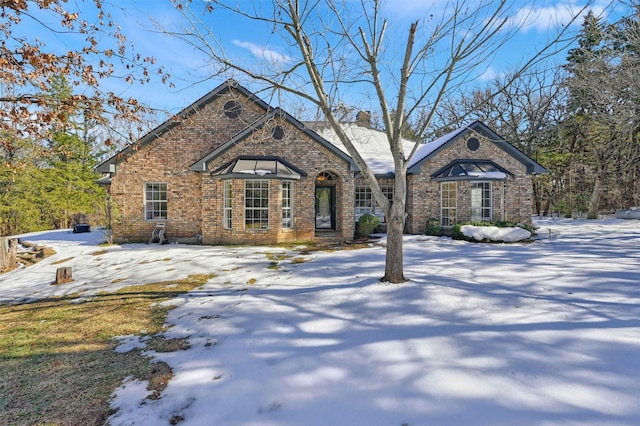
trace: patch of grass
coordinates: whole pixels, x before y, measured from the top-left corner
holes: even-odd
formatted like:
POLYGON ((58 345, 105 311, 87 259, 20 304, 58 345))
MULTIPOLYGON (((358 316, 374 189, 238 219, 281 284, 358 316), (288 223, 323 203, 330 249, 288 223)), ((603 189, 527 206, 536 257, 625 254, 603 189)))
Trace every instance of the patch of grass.
POLYGON ((278 243, 274 246, 281 247, 288 249, 293 249, 300 246, 312 246, 316 243, 315 242, 311 240, 297 240, 299 241, 294 241, 278 243))
POLYGON ((170 258, 162 258, 164 259, 147 260, 143 260, 138 263, 141 264, 148 264, 158 262, 164 262, 169 261, 172 259, 170 258))
POLYGON ((278 270, 280 269, 279 262, 283 260, 285 260, 291 257, 291 255, 284 253, 278 253, 268 252, 264 254, 267 256, 265 257, 271 261, 269 267, 268 265, 267 269, 274 270, 278 270))
POLYGON ((252 278, 250 279, 245 283, 251 285, 256 284, 257 280, 256 278, 252 278))
POLYGON ((171 369, 165 364, 151 361, 138 350, 120 354, 114 351, 118 343, 112 337, 130 334, 146 334, 155 336, 148 341, 151 348, 169 350, 184 349, 187 343, 181 339, 163 339, 154 335, 163 331, 167 312, 172 308, 161 306, 160 302, 171 299, 203 284, 215 275, 200 274, 182 280, 129 287, 110 293, 99 294, 80 303, 71 303, 78 295, 47 299, 32 303, 0 306, 0 412, 0 424, 13 424, 103 425, 110 413, 109 401, 112 393, 128 375, 149 382, 149 389, 153 391, 150 398, 158 398, 171 377, 171 369))
POLYGON ((285 253, 279 253, 267 252, 266 255, 267 259, 272 260, 270 261, 276 262, 284 260, 291 257, 291 256, 285 253))
POLYGON ((116 284, 122 282, 126 280, 126 278, 117 278, 111 281, 112 284, 116 284))
POLYGON ((306 262, 306 259, 304 257, 300 256, 293 258, 291 262, 293 264, 301 264, 306 262))
POLYGON ((53 265, 61 264, 68 261, 73 259, 73 257, 69 257, 69 258, 62 259, 51 263, 53 265))
POLYGON ((277 261, 272 261, 268 267, 267 268, 267 269, 274 270, 279 270, 280 268, 280 267, 277 261))
POLYGON ((161 335, 157 335, 152 337, 146 341, 147 348, 153 350, 157 352, 172 352, 180 350, 186 350, 190 348, 188 338, 178 338, 168 339, 161 335))
POLYGON ((93 256, 97 256, 100 255, 105 254, 109 251, 105 250, 100 250, 90 253, 89 254, 93 256))

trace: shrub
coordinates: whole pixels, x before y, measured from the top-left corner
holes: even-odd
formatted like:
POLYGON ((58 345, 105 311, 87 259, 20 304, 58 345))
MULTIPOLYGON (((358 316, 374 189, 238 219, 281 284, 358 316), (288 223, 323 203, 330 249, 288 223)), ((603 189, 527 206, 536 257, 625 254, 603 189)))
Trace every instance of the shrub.
POLYGON ((526 230, 530 232, 532 237, 536 235, 537 227, 531 225, 520 223, 505 221, 490 222, 480 221, 471 221, 468 222, 456 224, 452 227, 451 234, 453 239, 463 240, 473 242, 477 242, 477 240, 470 238, 466 236, 462 233, 461 228, 463 225, 482 226, 495 226, 501 228, 509 228, 518 227, 526 230))
POLYGON ((426 224, 425 234, 431 236, 440 236, 441 234, 441 229, 439 220, 436 218, 428 218, 426 224))
POLYGON ((454 239, 466 239, 466 238, 462 232, 461 229, 462 224, 457 223, 456 225, 455 223, 451 229, 451 237, 454 239))
POLYGON ((368 213, 361 216, 358 220, 356 227, 356 232, 358 237, 363 238, 369 237, 380 224, 380 218, 368 213))

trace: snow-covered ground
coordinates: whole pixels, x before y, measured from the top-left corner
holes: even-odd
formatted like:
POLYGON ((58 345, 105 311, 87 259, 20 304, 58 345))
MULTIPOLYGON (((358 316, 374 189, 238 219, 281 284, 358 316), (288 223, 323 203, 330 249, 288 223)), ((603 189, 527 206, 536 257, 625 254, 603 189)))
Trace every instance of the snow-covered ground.
POLYGON ((640 222, 610 219, 594 221, 574 220, 538 221, 539 235, 535 242, 510 244, 478 244, 426 236, 405 237, 405 274, 411 281, 398 285, 378 282, 384 268, 384 248, 379 246, 363 249, 304 254, 279 248, 133 245, 96 247, 102 233, 74 234, 64 231, 35 234, 23 238, 55 248, 59 253, 32 266, 0 275, 0 301, 16 301, 77 292, 88 294, 118 287, 179 278, 202 272, 219 274, 206 285, 175 301, 178 307, 170 312, 168 337, 190 337, 191 350, 154 354, 172 367, 175 375, 159 400, 146 400, 145 384, 129 380, 117 391, 112 405, 120 409, 110 418, 111 425, 159 425, 182 419, 179 425, 410 425, 639 425, 640 419, 640 222), (57 261, 69 258, 62 266, 72 266, 75 282, 52 287, 57 261), (290 255, 274 270, 266 253, 290 255))

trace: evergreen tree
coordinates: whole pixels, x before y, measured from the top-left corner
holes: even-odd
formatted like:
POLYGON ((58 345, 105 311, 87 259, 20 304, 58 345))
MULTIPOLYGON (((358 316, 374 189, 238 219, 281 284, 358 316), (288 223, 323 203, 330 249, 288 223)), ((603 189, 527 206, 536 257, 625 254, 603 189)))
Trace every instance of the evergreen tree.
POLYGON ((637 162, 637 136, 638 130, 637 107, 638 86, 635 81, 640 70, 637 54, 637 39, 630 30, 637 32, 637 9, 634 13, 612 25, 604 25, 591 12, 585 18, 578 47, 569 51, 566 68, 569 74, 566 85, 570 93, 568 105, 568 116, 563 125, 566 131, 566 137, 575 141, 573 152, 580 167, 576 172, 576 182, 581 184, 575 192, 590 191, 587 213, 589 218, 596 218, 600 207, 614 208, 624 202, 622 194, 629 193, 628 171, 631 166, 629 158, 637 162))
POLYGON ((62 75, 51 79, 49 98, 51 107, 49 114, 57 118, 51 124, 52 139, 42 144, 18 138, 0 152, 0 212, 1 216, 0 229, 3 235, 55 228, 68 228, 70 215, 78 213, 90 214, 103 204, 106 190, 95 183, 99 176, 92 170, 97 163, 99 154, 95 139, 91 135, 91 122, 76 114, 70 114, 68 108, 68 100, 72 95, 71 87, 62 75), (66 105, 58 109, 56 105, 66 105))

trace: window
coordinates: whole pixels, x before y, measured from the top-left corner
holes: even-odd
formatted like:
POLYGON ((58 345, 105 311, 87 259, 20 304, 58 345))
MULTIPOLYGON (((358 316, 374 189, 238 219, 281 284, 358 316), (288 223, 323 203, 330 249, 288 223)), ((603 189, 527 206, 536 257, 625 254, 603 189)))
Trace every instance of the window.
POLYGON ((513 175, 512 173, 491 161, 487 160, 457 160, 452 162, 432 175, 432 178, 450 181, 455 179, 462 180, 460 179, 504 180, 513 175))
POLYGON ((373 210, 373 206, 371 190, 368 186, 358 185, 355 191, 355 212, 357 218, 367 213, 371 213, 373 210))
POLYGON ((491 182, 471 182, 471 221, 491 221, 491 182))
POLYGON ((268 229, 268 224, 269 214, 268 210, 269 204, 269 199, 268 180, 245 180, 245 229, 268 229))
POLYGON ((145 192, 144 196, 145 216, 146 220, 167 220, 167 183, 145 183, 145 192))
POLYGON ((289 229, 293 228, 292 213, 292 181, 282 181, 282 228, 289 229))
POLYGON ((316 184, 322 184, 329 183, 333 182, 334 179, 332 174, 327 172, 322 172, 317 175, 316 180, 316 184))
POLYGON ((239 117, 242 113, 243 109, 241 104, 235 100, 231 100, 231 101, 226 102, 223 108, 225 116, 230 119, 235 119, 239 117))
MULTIPOLYGON (((361 216, 368 213, 378 216, 382 222, 386 222, 382 210, 373 199, 370 187, 367 185, 357 185, 355 191, 355 208, 356 220, 361 216)), ((381 185, 381 190, 388 200, 393 201, 393 186, 387 185, 381 185)))
POLYGON ((444 227, 449 227, 455 225, 457 218, 457 182, 441 182, 441 225, 444 227))
POLYGON ((232 201, 233 197, 232 184, 231 180, 224 181, 223 204, 223 229, 232 229, 232 201))

